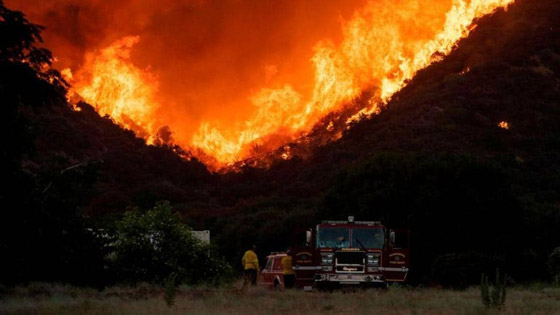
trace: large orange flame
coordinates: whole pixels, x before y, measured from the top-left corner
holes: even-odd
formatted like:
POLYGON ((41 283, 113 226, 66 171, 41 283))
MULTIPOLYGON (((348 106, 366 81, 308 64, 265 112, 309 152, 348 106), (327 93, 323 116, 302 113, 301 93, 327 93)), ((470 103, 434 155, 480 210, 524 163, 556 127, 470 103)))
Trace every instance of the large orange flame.
MULTIPOLYGON (((246 101, 255 105, 248 118, 243 122, 220 123, 203 117, 196 133, 176 137, 181 145, 190 147, 195 152, 199 150, 214 158, 218 167, 279 147, 303 134, 325 115, 338 110, 365 91, 372 97, 363 103, 363 107, 351 120, 376 113, 421 69, 440 59, 451 51, 458 41, 469 34, 474 20, 499 8, 508 6, 515 0, 434 0, 430 1, 412 0, 370 0, 364 7, 356 11, 350 19, 342 23, 343 38, 338 42, 324 40, 316 44, 311 62, 314 70, 311 86, 299 86, 290 81, 274 86, 250 87, 254 92, 246 101)), ((139 37, 125 37, 106 48, 89 54, 86 63, 73 77, 74 91, 94 106, 103 115, 107 114, 120 124, 133 130, 148 140, 153 140, 159 126, 167 124, 176 131, 181 125, 158 120, 157 112, 161 107, 157 97, 158 79, 147 70, 142 70, 134 65, 130 57, 131 48, 138 42, 139 37)), ((267 65, 267 79, 275 75, 279 70, 273 65, 267 65)), ((282 158, 290 158, 286 152, 282 158)), ((228 103, 228 99, 224 98, 223 103, 228 103)))
POLYGON ((131 48, 139 42, 139 36, 129 36, 115 42, 103 50, 90 53, 86 58, 87 66, 81 69, 75 77, 69 69, 62 70, 63 75, 72 83, 73 87, 71 94, 77 93, 87 102, 93 105, 101 115, 107 115, 121 125, 136 132, 136 134, 144 138, 151 143, 157 131, 157 121, 156 110, 160 107, 155 97, 158 84, 157 78, 147 70, 138 69, 130 60, 131 48))
POLYGON ((355 13, 354 17, 344 25, 344 40, 337 46, 330 42, 319 43, 315 48, 316 53, 312 59, 315 67, 315 85, 310 99, 306 100, 289 86, 276 90, 263 90, 252 101, 259 109, 253 118, 227 134, 204 123, 197 134, 193 138, 192 144, 211 154, 221 162, 231 162, 248 156, 247 146, 259 141, 269 134, 282 131, 292 135, 311 127, 322 116, 356 97, 365 89, 373 88, 377 91, 365 107, 350 120, 378 112, 380 105, 385 103, 413 77, 416 72, 449 53, 457 41, 469 34, 473 20, 510 4, 514 0, 454 0, 443 16, 440 12, 441 7, 434 6, 434 2, 413 0, 397 1, 386 1, 372 1, 364 8, 355 13))

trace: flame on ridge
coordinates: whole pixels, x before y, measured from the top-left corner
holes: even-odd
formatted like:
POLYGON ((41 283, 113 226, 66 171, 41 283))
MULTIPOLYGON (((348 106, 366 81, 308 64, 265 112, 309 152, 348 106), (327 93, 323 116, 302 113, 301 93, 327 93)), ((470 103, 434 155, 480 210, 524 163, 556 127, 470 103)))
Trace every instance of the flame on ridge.
MULTIPOLYGON (((417 71, 440 59, 452 50, 457 41, 469 34, 473 20, 514 2, 514 0, 453 0, 439 31, 414 34, 406 24, 411 23, 416 27, 424 27, 421 11, 427 8, 417 0, 395 1, 372 1, 343 26, 344 40, 338 46, 328 41, 317 44, 312 60, 315 68, 315 84, 311 98, 306 101, 298 93, 288 86, 278 90, 267 89, 260 92, 260 97, 251 101, 260 108, 256 115, 229 138, 220 131, 205 122, 193 138, 192 144, 211 154, 223 163, 230 163, 246 156, 247 147, 268 134, 276 132, 281 128, 293 135, 310 127, 327 113, 336 109, 355 98, 365 89, 376 87, 375 95, 361 111, 349 120, 358 120, 363 115, 371 115, 379 112, 380 106, 388 102, 393 94, 401 89, 417 71), (269 112, 272 105, 285 103, 273 112, 269 112), (279 114, 283 119, 277 120, 279 114)), ((438 26, 436 21, 427 27, 430 30, 438 26)), ((426 14, 432 21, 438 20, 426 14)))
POLYGON ((160 107, 156 99, 158 80, 148 69, 142 70, 135 66, 131 61, 131 50, 141 39, 137 36, 127 36, 115 42, 98 52, 93 52, 86 56, 86 66, 75 75, 68 69, 64 69, 62 73, 73 85, 70 95, 77 94, 96 109, 103 116, 108 115, 115 121, 126 128, 132 130, 139 136, 146 139, 148 143, 152 143, 157 132, 156 110, 160 107))
MULTIPOLYGON (((203 121, 187 145, 193 149, 199 149, 216 160, 216 168, 251 156, 259 151, 278 148, 311 128, 321 117, 340 108, 357 97, 365 90, 372 91, 372 97, 350 121, 376 113, 421 69, 449 54, 458 40, 467 36, 472 29, 473 20, 514 2, 514 0, 437 0, 431 1, 409 0, 372 0, 363 8, 357 11, 350 20, 343 22, 343 39, 339 44, 326 40, 319 43, 314 47, 314 55, 311 60, 315 70, 313 86, 309 94, 287 84, 277 88, 261 88, 249 100, 255 107, 254 114, 245 122, 226 128, 214 125, 209 121, 203 121)), ((73 77, 74 91, 94 106, 103 115, 110 115, 115 121, 151 141, 154 137, 160 124, 157 120, 157 110, 161 107, 156 97, 158 80, 149 70, 138 69, 130 60, 130 51, 140 38, 132 36, 123 38, 104 49, 88 56, 86 66, 73 77)))

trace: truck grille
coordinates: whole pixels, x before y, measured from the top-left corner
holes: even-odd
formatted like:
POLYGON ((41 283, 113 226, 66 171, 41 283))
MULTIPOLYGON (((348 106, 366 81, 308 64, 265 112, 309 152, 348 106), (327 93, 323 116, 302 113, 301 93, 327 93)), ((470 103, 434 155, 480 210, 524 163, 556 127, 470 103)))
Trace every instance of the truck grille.
POLYGON ((337 272, 354 273, 363 273, 364 271, 364 266, 345 266, 337 265, 336 270, 337 272))
POLYGON ((336 259, 337 265, 364 265, 365 263, 365 253, 360 251, 358 252, 338 252, 334 255, 336 255, 336 259))

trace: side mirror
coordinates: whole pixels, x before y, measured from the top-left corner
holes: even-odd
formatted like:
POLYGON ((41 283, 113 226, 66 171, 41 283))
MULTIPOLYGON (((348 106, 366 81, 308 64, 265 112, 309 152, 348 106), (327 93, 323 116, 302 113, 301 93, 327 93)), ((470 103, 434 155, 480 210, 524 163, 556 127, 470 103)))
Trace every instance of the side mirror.
POLYGON ((396 235, 394 231, 390 231, 390 240, 391 246, 395 246, 396 235))
POLYGON ((311 244, 312 240, 312 235, 311 230, 307 230, 306 233, 306 242, 308 246, 311 244))

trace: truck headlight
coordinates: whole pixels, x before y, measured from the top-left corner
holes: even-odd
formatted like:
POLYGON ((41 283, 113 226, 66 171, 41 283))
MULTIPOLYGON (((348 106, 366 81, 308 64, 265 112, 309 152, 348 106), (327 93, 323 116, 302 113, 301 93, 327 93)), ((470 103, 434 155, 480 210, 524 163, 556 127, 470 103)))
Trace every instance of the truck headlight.
POLYGON ((332 253, 321 253, 321 265, 332 265, 333 263, 334 254, 332 253))
POLYGON ((367 256, 367 265, 370 266, 378 266, 380 265, 380 261, 381 255, 380 253, 368 253, 367 256))

